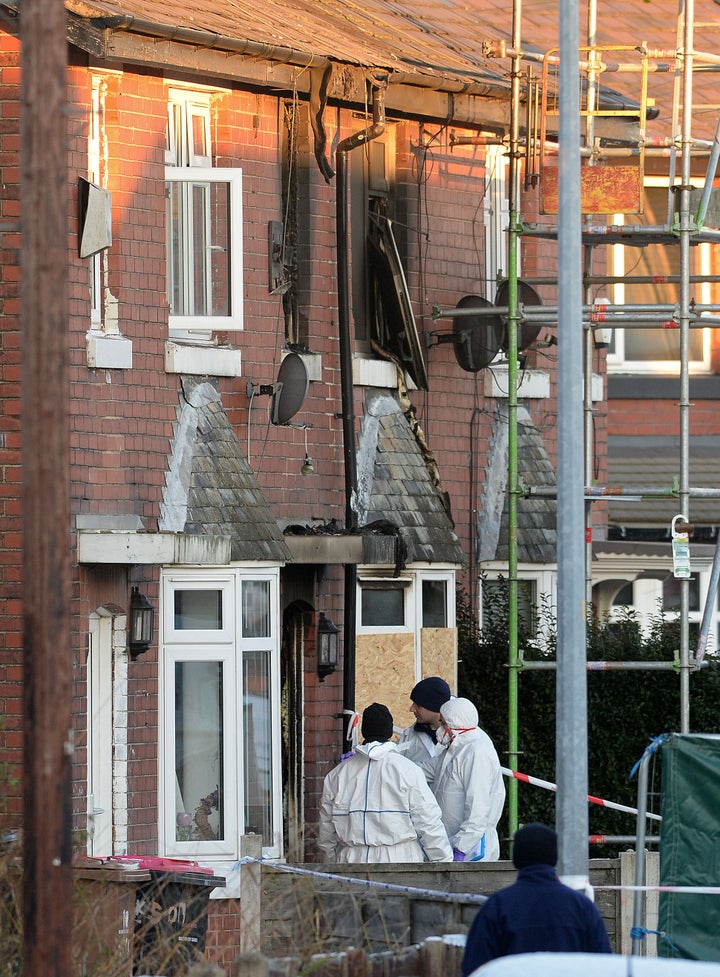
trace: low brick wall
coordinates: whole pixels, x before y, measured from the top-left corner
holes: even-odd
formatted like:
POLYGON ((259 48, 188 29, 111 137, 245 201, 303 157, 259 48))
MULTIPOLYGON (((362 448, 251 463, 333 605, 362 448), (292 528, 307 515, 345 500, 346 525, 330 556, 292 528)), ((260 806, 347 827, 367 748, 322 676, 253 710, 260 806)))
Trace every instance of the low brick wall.
MULTIPOLYGON (((314 954, 340 952, 352 947, 371 953, 394 952, 434 937, 466 933, 480 905, 463 895, 488 895, 514 881, 516 872, 510 861, 483 864, 441 863, 375 865, 369 866, 339 865, 307 865, 306 869, 346 877, 406 887, 417 891, 395 892, 313 875, 295 875, 275 869, 265 862, 262 868, 262 953, 268 957, 298 957, 306 961, 314 954), (439 900, 433 893, 455 894, 457 898, 451 901, 439 900)), ((618 891, 601 891, 596 892, 596 903, 604 917, 613 947, 619 949, 620 919, 620 900, 618 891)), ((590 882, 595 886, 620 884, 620 861, 615 859, 590 861, 590 882)))

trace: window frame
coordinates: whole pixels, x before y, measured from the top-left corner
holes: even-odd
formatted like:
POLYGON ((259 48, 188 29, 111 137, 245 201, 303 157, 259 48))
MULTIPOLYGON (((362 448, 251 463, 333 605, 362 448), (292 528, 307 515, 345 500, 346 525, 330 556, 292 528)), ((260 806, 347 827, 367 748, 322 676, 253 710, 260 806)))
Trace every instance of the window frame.
MULTIPOLYGON (((493 300, 499 278, 508 278, 508 232, 510 216, 508 190, 509 156, 504 145, 487 145, 485 156, 485 191, 483 199, 485 238, 485 261, 486 295, 493 300)), ((520 248, 516 256, 518 277, 520 274, 520 248)), ((500 357, 506 358, 501 352, 500 357)))
MULTIPOLYGON (((639 577, 626 581, 625 586, 632 585, 632 603, 615 604, 616 594, 610 607, 610 620, 619 620, 628 608, 634 612, 642 629, 646 630, 654 618, 661 612, 663 620, 670 621, 678 620, 681 609, 664 609, 664 584, 666 580, 673 577, 673 570, 669 569, 664 580, 657 577, 646 579, 639 577)), ((691 578, 695 578, 697 591, 698 608, 688 610, 688 624, 701 626, 712 572, 711 561, 693 559, 692 563, 691 578)), ((705 651, 706 656, 716 657, 720 652, 720 589, 715 596, 715 606, 710 623, 705 651)))
MULTIPOLYGON (((208 315, 175 315, 169 312, 169 326, 171 338, 198 341, 205 336, 208 340, 212 331, 239 331, 244 328, 243 315, 243 237, 242 170, 238 167, 165 167, 166 194, 169 201, 169 184, 181 183, 202 186, 212 183, 227 183, 229 188, 229 217, 230 223, 228 243, 230 249, 229 268, 229 312, 228 316, 208 315)), ((167 234, 168 300, 171 287, 170 279, 172 264, 170 241, 171 228, 168 220, 167 234)), ((187 255, 191 258, 195 252, 188 250, 187 255)))
POLYGON ((163 571, 161 581, 160 648, 158 831, 161 851, 168 856, 201 858, 209 863, 239 858, 246 808, 243 742, 244 702, 243 676, 245 656, 255 656, 259 650, 268 654, 270 779, 269 786, 272 795, 269 807, 272 840, 262 848, 263 858, 283 857, 282 763, 281 745, 279 568, 237 568, 224 572, 203 572, 195 569, 163 571), (175 664, 185 662, 216 662, 222 663, 223 782, 224 786, 224 839, 180 841, 176 838, 176 789, 175 664), (174 594, 176 590, 205 590, 217 588, 223 593, 222 627, 218 629, 176 629, 174 619, 174 594), (245 583, 260 581, 268 585, 268 634, 262 637, 242 638, 242 588, 245 583))
POLYGON ((451 629, 456 627, 456 608, 455 597, 456 571, 451 569, 406 569, 399 577, 379 575, 377 568, 366 568, 364 572, 359 572, 357 579, 357 603, 356 626, 358 634, 385 634, 414 633, 419 636, 424 627, 423 622, 423 581, 441 581, 445 583, 446 615, 446 628, 451 629), (382 589, 383 584, 387 584, 387 589, 402 589, 404 596, 404 625, 383 626, 362 624, 362 607, 363 589, 382 589))
MULTIPOLYGON (((517 576, 519 582, 526 581, 532 583, 534 588, 534 603, 537 610, 537 624, 532 638, 542 641, 542 636, 546 628, 550 626, 557 613, 557 570, 553 568, 540 569, 527 567, 518 567, 517 576)), ((483 565, 482 569, 483 577, 490 582, 496 582, 503 578, 507 583, 507 564, 502 567, 483 565)), ((478 583, 478 625, 482 630, 483 624, 483 578, 479 578, 478 583)))
MULTIPOLYGON (((207 345, 212 342, 212 333, 241 331, 244 327, 243 230, 242 172, 240 167, 213 167, 211 111, 213 92, 171 87, 168 91, 165 160, 167 295, 169 310, 168 328, 170 340, 192 344, 207 345), (229 232, 226 243, 229 250, 227 287, 229 292, 227 315, 177 315, 172 313, 173 271, 172 226, 170 211, 170 183, 194 184, 199 187, 215 183, 228 183, 229 232)), ((196 262, 197 251, 192 241, 184 241, 181 258, 184 274, 184 283, 193 283, 192 269, 196 262)), ((207 266, 208 296, 212 296, 213 279, 209 254, 202 263, 207 266)), ((183 213, 189 213, 192 187, 183 187, 183 213)), ((213 248, 211 210, 208 206, 209 249, 213 248)))
MULTIPOLYGON (((607 355, 608 373, 617 374, 667 375, 677 373, 680 367, 680 359, 652 360, 625 359, 625 330, 616 326, 612 331, 612 340, 607 355)), ((610 272, 614 277, 621 278, 625 275, 628 264, 631 268, 637 262, 632 256, 638 254, 640 249, 622 244, 612 244, 610 251, 610 272)), ((711 325, 701 330, 703 360, 689 360, 688 371, 698 376, 712 373, 711 351, 711 325)), ((704 242, 692 247, 697 256, 693 273, 702 275, 710 273, 712 266, 712 255, 710 242, 704 242)), ((623 281, 609 286, 612 305, 625 305, 626 285, 623 281)), ((712 290, 710 282, 698 282, 698 304, 705 305, 712 303, 712 290)), ((667 192, 668 178, 646 176, 642 185, 647 189, 662 188, 667 192)), ((619 226, 625 225, 625 214, 614 214, 613 223, 619 226)))
MULTIPOLYGON (((97 76, 91 76, 91 100, 88 137, 88 179, 92 182, 99 184, 101 180, 103 99, 102 89, 105 81, 97 76)), ((102 251, 98 251, 89 257, 90 315, 90 328, 99 331, 103 329, 102 280, 102 251)))
POLYGON ((409 633, 413 631, 412 623, 414 619, 411 600, 413 588, 413 581, 411 576, 404 574, 400 577, 390 577, 363 575, 358 575, 357 584, 357 619, 356 626, 358 634, 386 634, 409 633), (371 590, 375 591, 384 590, 401 591, 403 595, 403 623, 387 625, 366 625, 362 624, 363 608, 363 590, 371 590))

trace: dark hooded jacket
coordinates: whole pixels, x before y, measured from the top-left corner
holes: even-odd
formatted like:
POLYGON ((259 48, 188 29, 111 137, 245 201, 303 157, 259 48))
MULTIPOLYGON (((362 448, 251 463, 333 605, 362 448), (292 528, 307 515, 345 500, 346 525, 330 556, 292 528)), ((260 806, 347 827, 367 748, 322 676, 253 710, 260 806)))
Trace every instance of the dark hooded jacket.
POLYGON ((466 977, 483 964, 498 957, 537 951, 611 953, 612 949, 601 913, 586 895, 561 883, 551 865, 534 864, 520 869, 515 883, 491 895, 476 915, 468 934, 461 969, 461 977, 466 977))

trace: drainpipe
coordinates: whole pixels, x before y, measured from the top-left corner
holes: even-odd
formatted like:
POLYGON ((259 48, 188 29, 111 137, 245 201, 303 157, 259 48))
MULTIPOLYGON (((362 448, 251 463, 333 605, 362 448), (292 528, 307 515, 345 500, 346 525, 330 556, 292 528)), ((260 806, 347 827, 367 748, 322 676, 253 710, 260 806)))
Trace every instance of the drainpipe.
MULTIPOLYGON (((337 188, 336 193, 338 311, 339 343, 345 488, 345 528, 348 533, 357 529, 357 478, 352 350, 350 322, 350 289, 348 204, 349 200, 348 153, 381 135, 385 129, 384 90, 374 86, 372 94, 373 122, 371 126, 348 137, 338 144, 336 153, 337 188)), ((344 603, 343 729, 344 744, 343 753, 352 747, 348 719, 355 707, 356 570, 356 564, 345 564, 344 603)))

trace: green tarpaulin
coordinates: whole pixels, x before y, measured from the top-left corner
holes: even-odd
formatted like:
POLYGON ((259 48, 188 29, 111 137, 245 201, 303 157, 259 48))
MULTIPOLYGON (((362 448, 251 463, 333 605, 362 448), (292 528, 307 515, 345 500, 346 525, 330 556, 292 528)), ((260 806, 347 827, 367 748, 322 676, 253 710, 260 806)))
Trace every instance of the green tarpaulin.
MULTIPOLYGON (((720 735, 700 734, 673 734, 662 748, 663 800, 660 840, 660 884, 671 886, 720 886, 720 735)), ((660 893, 659 910, 659 928, 670 942, 658 939, 658 953, 662 956, 678 956, 697 960, 720 961, 720 895, 678 893, 660 893)))

